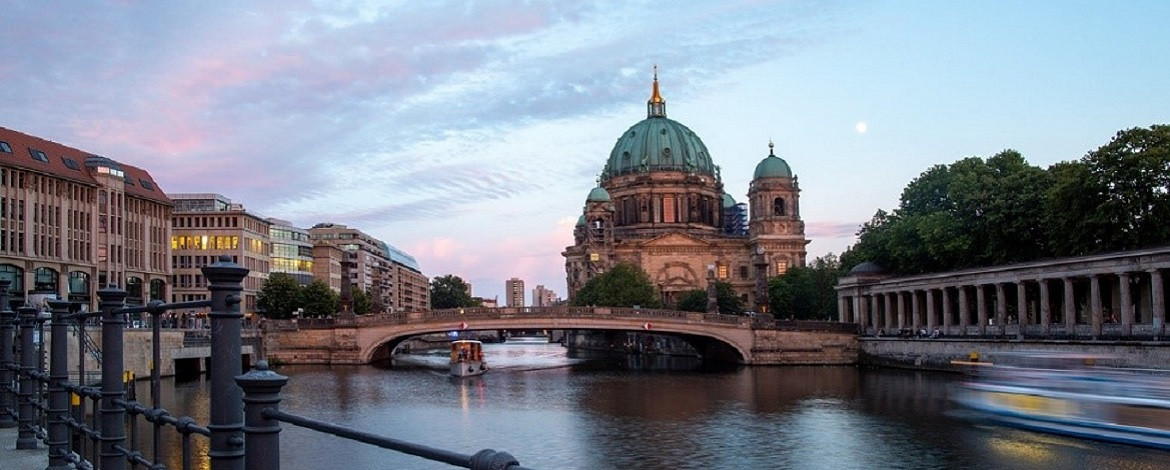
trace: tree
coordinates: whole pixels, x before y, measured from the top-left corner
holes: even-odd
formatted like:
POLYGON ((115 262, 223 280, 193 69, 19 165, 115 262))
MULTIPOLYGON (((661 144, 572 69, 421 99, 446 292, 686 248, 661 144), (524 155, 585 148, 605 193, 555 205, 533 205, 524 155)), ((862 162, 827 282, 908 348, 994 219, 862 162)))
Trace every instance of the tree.
POLYGON ((470 294, 470 287, 464 280, 457 276, 450 274, 431 279, 431 289, 430 300, 432 309, 444 309, 479 306, 473 299, 470 294))
POLYGON ((281 319, 291 318, 293 313, 302 305, 302 286, 291 275, 284 273, 271 273, 257 296, 257 307, 264 312, 264 316, 268 318, 281 319))
POLYGON ((304 315, 307 317, 331 317, 337 312, 339 304, 339 295, 330 288, 328 284, 320 280, 316 280, 304 287, 303 294, 303 301, 304 315))
MULTIPOLYGON (((730 283, 720 281, 716 281, 715 285, 716 289, 716 298, 720 314, 743 314, 743 309, 742 300, 734 291, 730 283)), ((707 305, 708 295, 706 290, 692 290, 684 293, 680 296, 676 304, 676 308, 680 310, 698 312, 707 312, 707 305)))
POLYGON ((769 284, 770 307, 777 318, 790 318, 800 320, 832 320, 837 318, 837 294, 834 287, 842 274, 841 265, 832 253, 814 260, 810 266, 789 268, 783 275, 771 278, 769 284))
POLYGON ((649 277, 640 267, 627 263, 619 263, 610 270, 592 278, 577 292, 572 301, 572 305, 579 306, 639 307, 652 308, 657 308, 661 305, 656 290, 649 277))
POLYGON ((352 295, 352 307, 354 314, 361 315, 369 313, 375 309, 375 305, 373 301, 373 295, 368 291, 363 291, 359 289, 354 289, 352 295))

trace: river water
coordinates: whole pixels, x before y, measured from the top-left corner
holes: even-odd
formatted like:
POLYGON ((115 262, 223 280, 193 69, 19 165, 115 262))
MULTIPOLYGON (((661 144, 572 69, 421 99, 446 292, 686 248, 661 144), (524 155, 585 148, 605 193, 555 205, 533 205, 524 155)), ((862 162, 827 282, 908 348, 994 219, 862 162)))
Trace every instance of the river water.
MULTIPOLYGON (((948 399, 948 389, 963 377, 950 374, 843 367, 742 367, 713 370, 696 368, 689 360, 642 357, 603 359, 570 356, 560 345, 536 342, 484 345, 491 370, 481 377, 455 379, 446 374, 446 352, 399 356, 393 368, 366 366, 286 366, 277 371, 290 377, 281 407, 286 411, 398 439, 467 454, 486 448, 512 453, 524 467, 550 469, 1155 469, 1170 468, 1170 453, 1149 449, 1052 436, 971 422, 948 399)), ((446 469, 450 466, 286 425, 281 436, 283 469, 446 469)), ((166 383, 164 405, 174 414, 187 414, 206 424, 208 381, 166 383)), ((178 444, 167 430, 168 466, 175 469, 178 444)), ((197 438, 194 450, 205 453, 207 439, 197 438)), ((150 391, 140 382, 138 394, 144 403, 150 391)))

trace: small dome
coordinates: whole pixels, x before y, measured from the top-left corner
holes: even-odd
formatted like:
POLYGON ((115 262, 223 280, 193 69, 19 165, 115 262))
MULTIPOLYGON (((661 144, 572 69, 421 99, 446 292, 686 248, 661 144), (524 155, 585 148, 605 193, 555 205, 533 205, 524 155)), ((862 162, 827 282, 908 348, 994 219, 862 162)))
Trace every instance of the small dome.
POLYGON ((577 227, 581 227, 586 225, 586 220, 584 215, 581 215, 578 220, 576 225, 577 227))
POLYGON ((609 193, 602 187, 599 186, 592 189, 589 194, 587 198, 587 202, 607 202, 611 201, 609 193))
POLYGON ((857 265, 850 270, 847 275, 865 275, 884 274, 885 270, 876 263, 871 261, 866 261, 857 265))
POLYGON ((724 191, 722 198, 722 207, 725 208, 733 207, 737 204, 734 198, 728 193, 724 191))
POLYGON ((783 159, 774 155, 774 143, 769 143, 770 154, 761 161, 755 168, 753 179, 776 177, 792 178, 792 172, 790 167, 787 162, 783 159))

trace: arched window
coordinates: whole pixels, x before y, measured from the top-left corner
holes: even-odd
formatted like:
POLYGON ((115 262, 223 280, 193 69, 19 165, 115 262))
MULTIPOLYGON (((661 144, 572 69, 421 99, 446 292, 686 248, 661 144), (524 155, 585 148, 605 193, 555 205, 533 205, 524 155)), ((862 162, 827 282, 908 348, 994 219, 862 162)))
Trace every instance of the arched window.
POLYGON ((773 203, 773 214, 777 216, 782 216, 786 215, 786 211, 785 200, 781 197, 776 197, 773 203))
POLYGON ((133 276, 131 276, 126 279, 127 304, 136 305, 143 305, 143 282, 141 278, 133 276))

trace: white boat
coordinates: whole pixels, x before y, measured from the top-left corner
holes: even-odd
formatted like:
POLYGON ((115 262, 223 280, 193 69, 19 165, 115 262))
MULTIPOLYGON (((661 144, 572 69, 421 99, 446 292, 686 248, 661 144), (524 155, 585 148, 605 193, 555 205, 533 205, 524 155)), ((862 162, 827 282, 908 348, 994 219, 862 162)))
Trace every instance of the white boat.
POLYGON ((487 371, 487 365, 484 360, 482 342, 473 340, 456 340, 451 343, 450 372, 452 376, 463 377, 481 375, 487 371))
POLYGON ((975 379, 961 384, 954 399, 960 404, 978 412, 978 416, 1003 425, 1070 436, 1166 449, 1170 449, 1170 377, 1161 372, 1097 366, 1097 358, 1084 355, 1056 353, 1028 353, 1009 356, 1003 361, 979 368, 975 379))

